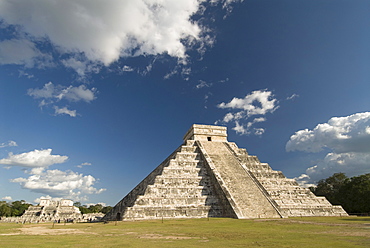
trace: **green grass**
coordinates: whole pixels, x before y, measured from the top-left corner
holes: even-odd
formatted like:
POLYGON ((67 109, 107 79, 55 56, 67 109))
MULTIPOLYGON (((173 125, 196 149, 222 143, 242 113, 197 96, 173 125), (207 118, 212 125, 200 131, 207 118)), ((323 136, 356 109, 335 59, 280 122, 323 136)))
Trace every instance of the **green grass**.
POLYGON ((100 223, 55 224, 50 223, 42 224, 14 224, 0 223, 0 247, 148 247, 210 247, 214 248, 221 247, 324 247, 370 247, 370 217, 347 217, 343 218, 329 217, 312 217, 310 218, 297 218, 266 220, 261 219, 255 220, 242 220, 217 218, 205 219, 196 219, 166 220, 142 221, 110 223, 106 224, 100 223), (42 229, 41 234, 51 230, 60 234, 57 235, 44 235, 26 234, 20 231, 19 228, 29 228, 35 230, 42 229))

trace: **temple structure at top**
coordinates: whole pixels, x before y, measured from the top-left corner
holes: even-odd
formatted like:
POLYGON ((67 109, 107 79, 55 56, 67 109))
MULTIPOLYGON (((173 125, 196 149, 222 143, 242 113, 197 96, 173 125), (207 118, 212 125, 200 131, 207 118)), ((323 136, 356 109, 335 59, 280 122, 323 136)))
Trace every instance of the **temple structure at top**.
POLYGON ((308 189, 300 187, 295 180, 286 178, 281 171, 275 171, 266 163, 260 162, 257 156, 249 155, 246 149, 239 148, 236 144, 227 140, 227 128, 222 126, 202 125, 194 124, 184 136, 184 143, 178 148, 118 203, 110 212, 105 215, 104 220, 128 220, 174 218, 198 218, 213 217, 252 218, 277 218, 299 216, 346 216, 347 214, 341 206, 334 206, 327 201, 325 197, 317 197, 308 189))

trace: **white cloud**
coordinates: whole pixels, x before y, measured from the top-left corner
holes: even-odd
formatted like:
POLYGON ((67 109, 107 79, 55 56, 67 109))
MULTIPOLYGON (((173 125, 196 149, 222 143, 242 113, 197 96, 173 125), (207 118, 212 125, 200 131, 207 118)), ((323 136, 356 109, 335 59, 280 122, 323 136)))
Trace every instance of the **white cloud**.
POLYGON ((203 48, 205 44, 212 44, 215 40, 207 33, 208 29, 191 19, 195 13, 201 13, 207 3, 221 4, 229 12, 231 4, 242 0, 133 0, 111 0, 107 1, 95 0, 56 1, 42 0, 1 0, 0 5, 0 18, 4 20, 3 26, 12 25, 17 27, 18 36, 25 37, 29 40, 21 40, 22 44, 16 45, 14 40, 5 41, 0 46, 5 51, 7 43, 11 43, 14 51, 13 58, 7 51, 2 63, 12 63, 32 65, 33 58, 41 55, 36 47, 34 41, 48 42, 61 54, 73 57, 77 55, 84 58, 74 61, 66 59, 61 63, 76 70, 79 75, 84 75, 87 64, 101 64, 108 65, 122 57, 145 55, 167 54, 180 59, 185 59, 187 50, 191 44, 200 43, 199 48, 203 48), (24 54, 13 47, 23 47, 24 54), (91 61, 86 64, 84 60, 91 61))
POLYGON ((41 199, 50 199, 52 201, 59 201, 63 199, 62 197, 52 197, 49 195, 45 195, 47 196, 42 196, 38 198, 37 198, 33 201, 38 204, 41 202, 41 199))
POLYGON ((48 170, 39 174, 32 175, 27 178, 16 178, 11 180, 11 182, 18 183, 20 184, 22 188, 31 190, 33 192, 40 193, 48 195, 52 197, 60 197, 67 198, 75 200, 83 200, 88 199, 86 195, 93 194, 98 194, 106 190, 104 189, 98 189, 94 187, 96 180, 93 176, 80 174, 72 171, 48 170))
POLYGON ((307 129, 298 131, 292 135, 286 145, 286 151, 296 151, 313 152, 328 151, 325 157, 317 162, 315 165, 306 170, 306 174, 310 177, 312 181, 317 181, 323 178, 326 178, 337 172, 343 172, 350 176, 369 173, 370 169, 370 134, 368 131, 370 124, 370 112, 358 113, 349 116, 341 117, 333 117, 326 123, 319 124, 312 130, 307 129))
POLYGON ((75 70, 78 75, 83 78, 84 77, 86 73, 93 72, 97 73, 101 70, 100 69, 99 65, 95 64, 85 60, 84 58, 77 59, 76 57, 70 57, 72 58, 65 59, 61 61, 64 66, 72 69, 75 70))
POLYGON ((277 100, 272 97, 272 92, 264 90, 258 90, 251 93, 247 95, 243 98, 234 98, 228 103, 221 103, 217 106, 220 108, 243 109, 241 110, 245 111, 247 116, 258 115, 263 115, 270 112, 272 113, 277 107, 276 104, 277 100))
POLYGON ((16 166, 29 167, 47 167, 54 164, 64 163, 68 158, 67 156, 55 155, 51 155, 52 149, 47 149, 43 150, 36 150, 24 153, 18 154, 9 153, 7 158, 0 159, 0 164, 16 166))
POLYGON ((293 94, 290 96, 285 99, 287 100, 292 100, 299 97, 299 95, 294 93, 295 94, 293 94))
POLYGON ((333 117, 326 123, 319 124, 312 130, 306 129, 297 131, 294 135, 291 136, 286 146, 286 151, 294 151, 294 150, 310 152, 317 152, 321 151, 325 148, 328 148, 338 153, 349 152, 370 152, 370 135, 367 131, 370 126, 370 112, 365 112, 363 113, 358 113, 344 117, 333 117))
POLYGON ((249 132, 247 128, 246 128, 242 125, 240 125, 238 121, 235 122, 235 126, 236 127, 232 128, 235 132, 236 130, 236 133, 243 134, 248 134, 249 132))
POLYGON ((77 87, 71 85, 67 87, 59 85, 55 86, 52 82, 46 84, 40 89, 28 89, 28 95, 33 97, 36 99, 53 99, 59 101, 64 99, 70 102, 76 102, 81 101, 90 102, 96 99, 96 88, 88 89, 85 85, 81 85, 77 87))
POLYGON ((231 101, 227 103, 223 102, 217 105, 218 108, 236 110, 233 112, 228 112, 221 121, 215 121, 216 124, 220 122, 228 123, 233 122, 236 126, 232 129, 241 134, 249 134, 262 135, 266 131, 262 128, 251 128, 256 123, 263 122, 267 120, 263 116, 269 113, 273 113, 279 106, 277 105, 277 101, 274 97, 271 91, 263 90, 258 90, 246 95, 244 98, 238 98, 234 97, 231 101), (246 121, 251 117, 256 115, 260 115, 260 117, 255 118, 251 121, 246 121))
POLYGON ((68 86, 54 85, 51 81, 43 86, 43 88, 28 89, 27 94, 32 97, 36 99, 41 99, 39 105, 40 108, 47 106, 54 103, 54 107, 55 115, 66 114, 72 117, 77 117, 77 110, 71 110, 66 107, 60 107, 55 104, 63 100, 70 102, 68 103, 83 101, 89 103, 96 99, 97 90, 94 88, 88 89, 85 85, 75 86, 68 86))
POLYGON ((51 56, 43 54, 36 48, 35 44, 28 40, 24 39, 11 39, 9 40, 5 40, 0 42, 0 64, 12 64, 23 65, 26 67, 34 67, 36 62, 42 62, 43 66, 38 67, 52 66, 51 60, 51 56))
POLYGON ((9 141, 6 143, 0 143, 0 148, 9 147, 18 146, 16 142, 14 141, 9 141))
POLYGON ((64 114, 68 115, 72 117, 76 117, 77 115, 77 114, 76 110, 70 110, 66 107, 60 108, 56 106, 54 106, 55 111, 55 115, 60 115, 64 114))
POLYGON ((196 85, 196 88, 199 89, 205 87, 210 87, 213 85, 210 83, 208 83, 203 80, 199 80, 199 84, 196 85))
POLYGON ((131 72, 135 70, 131 67, 126 65, 125 65, 122 67, 122 71, 127 72, 131 72))
POLYGON ((12 197, 10 196, 6 196, 1 198, 3 199, 1 200, 12 201, 12 197))
POLYGON ((254 128, 253 130, 255 135, 262 135, 265 131, 265 129, 261 128, 254 128))
POLYGON ((307 175, 307 174, 301 174, 300 176, 293 178, 300 186, 306 188, 313 187, 316 185, 311 182, 311 180, 310 176, 307 175))
POLYGON ((92 165, 92 164, 88 162, 85 162, 81 164, 76 166, 76 167, 81 168, 82 168, 82 167, 87 165, 88 166, 92 165))

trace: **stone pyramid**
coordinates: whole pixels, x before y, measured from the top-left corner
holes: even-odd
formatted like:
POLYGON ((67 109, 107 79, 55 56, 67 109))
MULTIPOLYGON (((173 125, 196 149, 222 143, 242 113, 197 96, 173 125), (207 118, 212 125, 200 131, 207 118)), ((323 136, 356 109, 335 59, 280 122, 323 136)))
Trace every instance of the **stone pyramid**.
POLYGON ((344 216, 348 214, 339 206, 333 206, 323 197, 316 197, 309 189, 301 188, 294 179, 288 179, 279 171, 275 171, 266 163, 261 163, 257 157, 249 155, 245 149, 238 148, 235 143, 227 141, 226 127, 194 124, 184 136, 184 143, 177 149, 118 203, 110 212, 106 214, 103 220, 133 220, 171 218, 200 218, 213 217, 252 218, 277 218, 297 216, 344 216))

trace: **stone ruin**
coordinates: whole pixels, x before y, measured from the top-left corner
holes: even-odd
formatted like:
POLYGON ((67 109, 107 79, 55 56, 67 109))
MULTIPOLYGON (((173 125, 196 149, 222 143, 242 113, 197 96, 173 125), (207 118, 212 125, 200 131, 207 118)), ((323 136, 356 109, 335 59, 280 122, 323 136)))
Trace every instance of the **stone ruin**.
POLYGON ((300 187, 295 180, 286 178, 281 171, 275 171, 266 163, 260 162, 257 156, 249 155, 246 149, 239 148, 235 143, 227 141, 226 127, 194 124, 184 136, 184 143, 177 149, 129 193, 108 213, 103 217, 103 221, 118 220, 142 220, 147 219, 229 217, 241 219, 252 218, 277 218, 303 216, 348 216, 341 206, 332 206, 325 197, 317 197, 308 189, 300 187))
POLYGON ((61 201, 52 201, 49 199, 41 199, 39 205, 35 206, 30 206, 25 212, 22 216, 25 220, 32 220, 36 218, 44 219, 49 220, 56 220, 77 219, 81 217, 81 213, 79 209, 73 205, 73 201, 71 200, 62 199, 61 201))
POLYGON ((59 201, 53 201, 49 199, 41 199, 39 204, 36 206, 30 206, 21 217, 23 221, 27 222, 48 221, 56 221, 60 220, 62 221, 71 220, 69 221, 76 220, 82 220, 82 215, 78 207, 73 206, 73 201, 71 200, 63 199, 59 201))
POLYGON ((22 216, 16 217, 1 217, 0 222, 11 222, 24 223, 29 222, 29 223, 52 222, 52 221, 59 222, 57 221, 66 222, 75 222, 98 221, 105 215, 101 213, 81 214, 79 208, 73 206, 73 200, 63 199, 59 201, 53 201, 49 199, 41 199, 39 204, 36 206, 31 206, 24 212, 22 216))

